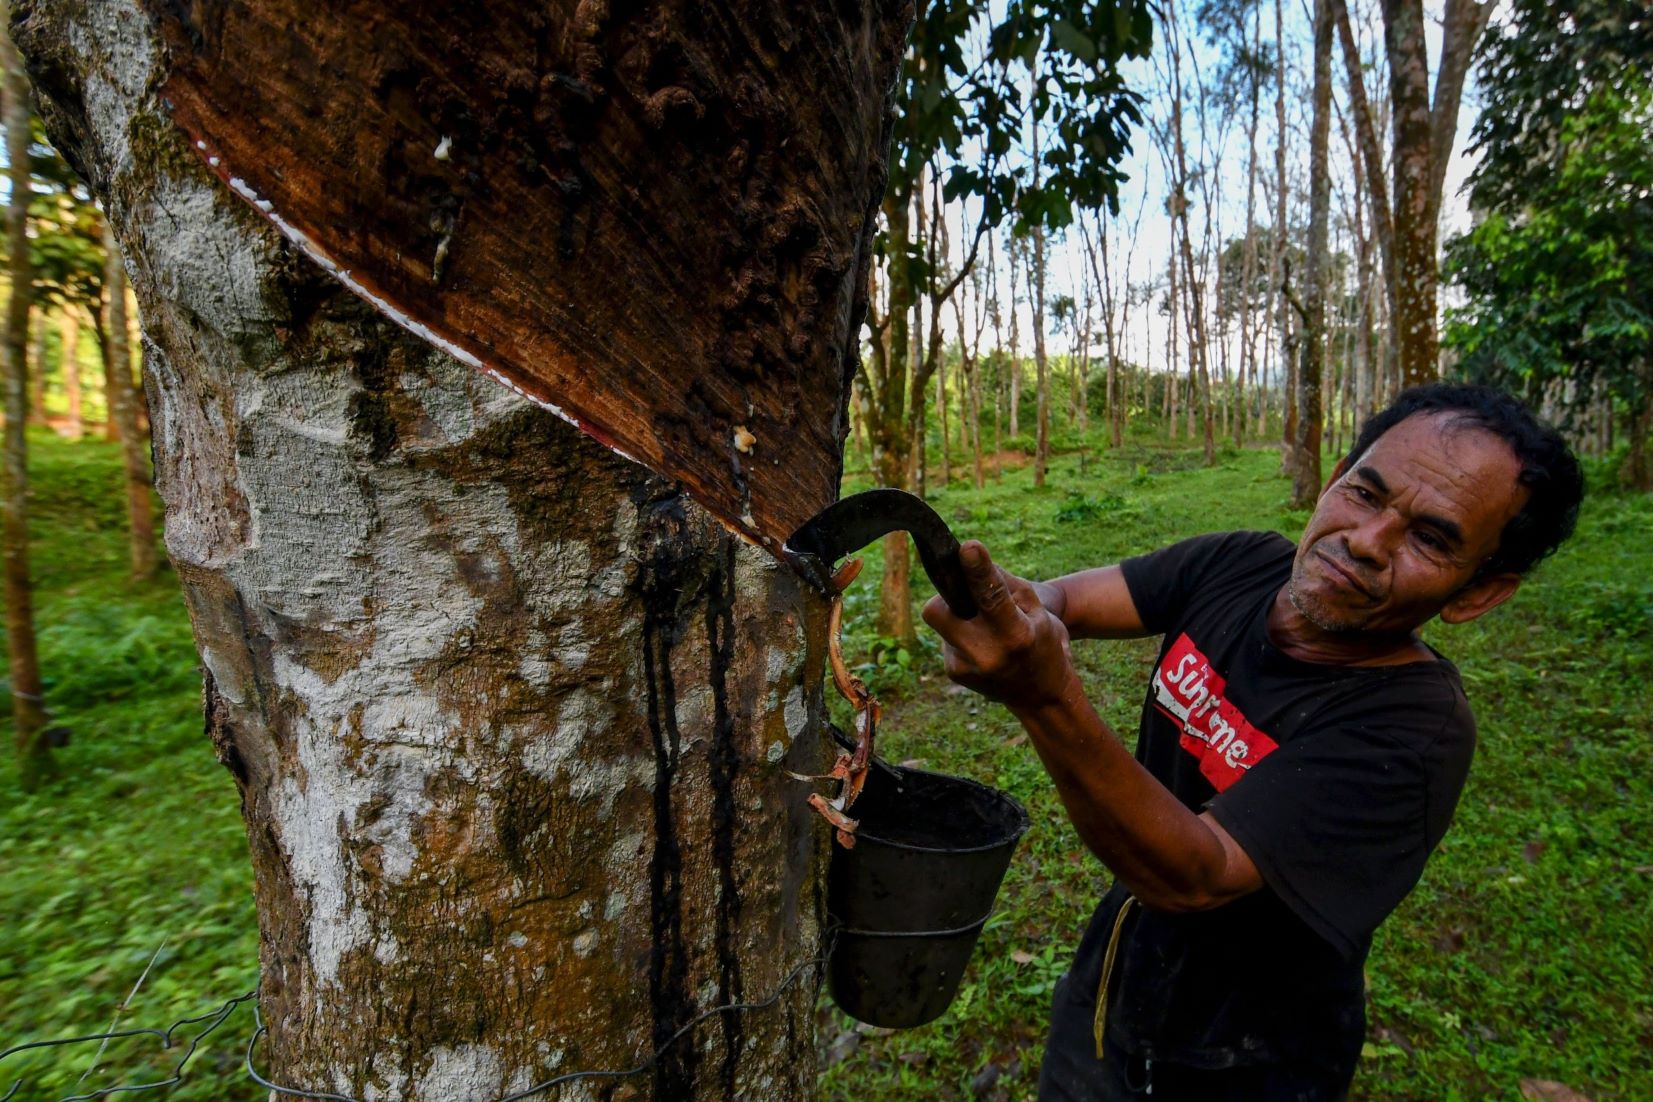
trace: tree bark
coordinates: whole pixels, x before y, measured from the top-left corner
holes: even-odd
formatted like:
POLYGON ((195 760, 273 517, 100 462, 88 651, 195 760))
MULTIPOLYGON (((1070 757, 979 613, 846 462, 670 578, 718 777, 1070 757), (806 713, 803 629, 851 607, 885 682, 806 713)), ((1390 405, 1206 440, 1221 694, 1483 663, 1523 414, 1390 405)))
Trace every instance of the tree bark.
POLYGON ((148 451, 138 417, 128 341, 126 278, 118 242, 106 221, 104 239, 106 255, 104 295, 108 313, 105 373, 110 422, 116 425, 123 456, 129 530, 129 561, 131 578, 140 581, 155 576, 158 566, 155 544, 148 451))
POLYGON ((968 443, 972 457, 974 487, 979 490, 985 486, 980 431, 981 407, 979 381, 979 360, 980 342, 985 322, 979 277, 972 275, 971 280, 973 291, 968 320, 963 296, 955 294, 952 300, 959 338, 960 356, 959 373, 961 416, 961 445, 968 443))
MULTIPOLYGON (((1648 462, 1647 447, 1649 434, 1653 427, 1653 394, 1643 398, 1640 410, 1632 408, 1628 418, 1629 435, 1628 450, 1625 466, 1625 480, 1629 487, 1642 491, 1653 491, 1653 465, 1648 462)), ((1611 410, 1609 405, 1607 422, 1611 423, 1611 410)), ((1610 436, 1607 447, 1611 447, 1610 436)))
MULTIPOLYGON (((87 173, 114 226, 145 316, 158 485, 169 512, 166 536, 202 654, 207 731, 240 790, 259 903, 262 1008, 270 1033, 255 1059, 280 1084, 365 1098, 488 1099, 575 1069, 628 1067, 666 1046, 642 1081, 655 1099, 810 1098, 816 1073, 811 1024, 822 931, 824 832, 785 770, 820 771, 824 608, 770 557, 738 542, 679 490, 384 320, 296 252, 192 155, 155 96, 164 57, 133 0, 66 2, 33 4, 21 29, 54 141, 87 173), (711 1016, 673 1046, 664 1043, 702 1010, 779 993, 768 1009, 711 1016)), ((864 41, 895 58, 897 22, 873 17, 864 41)), ((841 319, 835 339, 852 348, 856 309, 841 319)))
POLYGON ((1390 317, 1402 386, 1416 385, 1438 378, 1437 285, 1436 253, 1441 192, 1454 140, 1462 91, 1475 44, 1491 15, 1491 1, 1447 0, 1443 19, 1441 57, 1433 105, 1430 96, 1426 25, 1422 0, 1382 0, 1386 51, 1389 61, 1392 110, 1393 210, 1393 291, 1390 317))
POLYGON ((4 356, 5 418, 3 510, 0 539, 3 544, 10 688, 20 783, 30 790, 54 774, 55 768, 44 733, 46 717, 34 626, 27 504, 27 424, 29 412, 28 341, 33 282, 28 235, 28 203, 33 190, 29 172, 30 112, 27 78, 9 30, 10 3, 0 0, 0 87, 6 134, 10 197, 6 212, 9 292, 0 356, 4 356))
MULTIPOLYGON (((906 432, 907 386, 911 351, 909 314, 916 296, 906 264, 890 264, 887 280, 889 305, 885 320, 885 342, 881 362, 868 392, 875 477, 880 486, 904 489, 908 487, 910 437, 906 432)), ((909 549, 905 532, 892 532, 883 539, 883 570, 877 627, 880 634, 910 641, 916 636, 911 608, 909 549)), ((883 208, 890 241, 904 242, 908 239, 910 210, 904 200, 886 197, 883 208)))
POLYGON ((951 480, 951 449, 947 387, 946 382, 948 370, 944 359, 936 374, 936 400, 941 433, 941 466, 940 470, 941 488, 945 489, 951 480))
POLYGON ((1331 105, 1331 68, 1332 28, 1328 0, 1317 0, 1314 18, 1314 66, 1310 160, 1310 220, 1304 278, 1305 313, 1298 387, 1299 416, 1296 439, 1298 458, 1293 474, 1292 507, 1311 508, 1321 488, 1322 402, 1322 375, 1325 363, 1325 346, 1330 192, 1329 147, 1331 105))
MULTIPOLYGON (((1235 391, 1236 407, 1234 411, 1233 440, 1236 448, 1243 448, 1250 403, 1246 391, 1247 381, 1256 386, 1256 373, 1252 318, 1252 298, 1257 266, 1256 227, 1255 209, 1258 171, 1257 138, 1260 120, 1261 81, 1254 71, 1249 77, 1250 93, 1248 128, 1246 222, 1242 256, 1242 271, 1240 297, 1240 351, 1235 391)), ((1261 57, 1261 4, 1254 7, 1253 54, 1261 57)))
POLYGON ((1114 322, 1115 298, 1111 280, 1111 266, 1108 255, 1108 241, 1106 224, 1098 217, 1097 241, 1092 241, 1086 225, 1081 218, 1080 225, 1085 254, 1090 266, 1092 279, 1102 294, 1101 306, 1106 363, 1105 386, 1105 418, 1108 425, 1110 446, 1117 448, 1122 444, 1122 419, 1119 408, 1123 398, 1118 369, 1118 349, 1114 322))
POLYGON ((1276 205, 1271 257, 1271 290, 1275 299, 1274 312, 1279 324, 1278 344, 1281 360, 1286 367, 1282 390, 1282 471, 1289 475, 1294 473, 1296 462, 1297 403, 1296 396, 1296 364, 1290 350, 1291 314, 1284 299, 1285 271, 1289 256, 1290 236, 1288 221, 1287 131, 1285 102, 1287 74, 1283 20, 1283 0, 1275 0, 1276 92, 1275 106, 1276 122, 1275 166, 1276 172, 1276 205))
POLYGON ((1330 0, 1333 18, 1341 45, 1355 135, 1360 156, 1354 167, 1357 173, 1363 176, 1371 214, 1373 232, 1378 244, 1385 284, 1392 298, 1395 283, 1393 253, 1394 222, 1375 124, 1362 73, 1363 61, 1354 37, 1346 0, 1330 0))
POLYGON ((1437 338, 1435 324, 1436 307, 1435 220, 1429 185, 1433 175, 1429 81, 1422 0, 1386 0, 1383 7, 1390 68, 1393 111, 1394 235, 1393 253, 1395 288, 1392 316, 1399 367, 1405 387, 1428 381, 1436 376, 1437 338))
POLYGON ((1200 281, 1195 270, 1186 189, 1189 180, 1182 123, 1181 39, 1175 0, 1165 6, 1168 42, 1171 56, 1172 90, 1171 134, 1174 153, 1171 206, 1174 223, 1180 227, 1180 251, 1186 276, 1188 332, 1190 356, 1189 436, 1193 437, 1194 389, 1198 385, 1204 461, 1207 466, 1215 465, 1215 453, 1211 385, 1200 281))
POLYGON ((1019 314, 1017 292, 1021 252, 1013 236, 1007 241, 1007 254, 1010 271, 1010 297, 1009 308, 1010 320, 1009 401, 1008 405, 1010 436, 1015 437, 1020 436, 1020 409, 1021 381, 1019 350, 1019 314))
MULTIPOLYGON (((994 480, 1002 479, 1003 465, 1002 436, 1002 392, 1004 384, 1004 346, 1002 325, 1003 313, 998 295, 996 263, 996 238, 990 234, 988 240, 988 273, 987 282, 989 297, 988 308, 994 333, 995 368, 993 386, 993 436, 994 480)), ((1014 311, 1014 294, 1010 308, 1014 311)))
POLYGON ((29 376, 29 424, 44 426, 48 423, 45 393, 46 336, 48 323, 43 311, 31 309, 30 326, 33 352, 28 361, 36 366, 29 376))
POLYGON ((1175 441, 1178 437, 1180 426, 1177 388, 1180 379, 1178 321, 1181 305, 1178 272, 1179 264, 1175 249, 1168 259, 1167 339, 1168 367, 1165 377, 1165 416, 1168 423, 1169 440, 1175 441))
MULTIPOLYGON (((1045 232, 1042 226, 1033 227, 1032 266, 1032 321, 1036 369, 1036 434, 1034 480, 1035 487, 1044 487, 1049 459, 1050 373, 1045 340, 1045 232)), ((1034 141, 1035 159, 1037 159, 1037 140, 1034 141)))
POLYGON ((77 306, 66 305, 58 315, 62 357, 62 364, 66 401, 66 415, 62 434, 65 438, 78 441, 84 434, 84 408, 79 359, 80 320, 77 306))

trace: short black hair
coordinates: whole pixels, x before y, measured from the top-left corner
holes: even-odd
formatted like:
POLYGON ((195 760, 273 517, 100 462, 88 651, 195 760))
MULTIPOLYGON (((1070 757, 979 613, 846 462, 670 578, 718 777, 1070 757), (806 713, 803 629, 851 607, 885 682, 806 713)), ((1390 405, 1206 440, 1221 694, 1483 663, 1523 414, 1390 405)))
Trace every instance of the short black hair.
POLYGON ((1529 490, 1529 498, 1522 510, 1503 527, 1498 548, 1478 570, 1477 577, 1506 572, 1525 574, 1559 547, 1574 530, 1584 490, 1583 475, 1576 457, 1561 435, 1516 398, 1497 388, 1478 384, 1436 383, 1407 388, 1386 408, 1365 421, 1344 462, 1350 466, 1386 432, 1409 417, 1422 414, 1448 414, 1456 424, 1472 426, 1493 433, 1510 446, 1521 466, 1518 482, 1529 490))

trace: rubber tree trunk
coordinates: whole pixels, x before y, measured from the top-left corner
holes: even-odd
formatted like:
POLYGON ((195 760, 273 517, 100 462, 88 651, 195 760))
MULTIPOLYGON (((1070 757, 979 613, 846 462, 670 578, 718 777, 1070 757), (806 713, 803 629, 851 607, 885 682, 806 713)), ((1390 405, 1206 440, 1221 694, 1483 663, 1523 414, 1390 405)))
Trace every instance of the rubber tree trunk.
POLYGON ((3 493, 0 497, 0 542, 3 546, 9 675, 20 783, 30 790, 53 773, 50 747, 44 736, 46 717, 34 626, 27 511, 27 424, 29 409, 28 342, 33 278, 27 234, 27 212, 31 183, 27 166, 30 129, 28 86, 18 53, 4 24, 9 22, 9 3, 0 0, 0 108, 4 108, 10 197, 6 210, 9 288, 3 332, 0 336, 0 363, 3 367, 5 420, 3 493))
POLYGON ((1288 222, 1289 178, 1287 172, 1287 145, 1289 133, 1286 118, 1286 89, 1288 76, 1283 23, 1283 0, 1274 0, 1275 43, 1275 111, 1276 123, 1275 146, 1275 210, 1270 270, 1274 312, 1279 325, 1277 340, 1281 360, 1285 367, 1282 391, 1282 473, 1291 475, 1295 468, 1297 411, 1296 390, 1296 362, 1291 350, 1291 311, 1282 288, 1287 260, 1290 254, 1290 230, 1288 222))
POLYGON ((1437 239, 1444 180, 1454 142, 1460 102, 1474 48, 1494 8, 1490 0, 1446 0, 1441 20, 1440 58, 1431 102, 1426 16, 1422 0, 1383 0, 1382 7, 1392 106, 1393 237, 1390 310, 1401 386, 1412 386, 1432 381, 1439 376, 1437 315, 1437 239))
POLYGON ((1185 273, 1187 334, 1190 349, 1189 436, 1193 437, 1195 390, 1198 386, 1205 465, 1215 465, 1215 452, 1211 384, 1200 277, 1195 271, 1186 193, 1189 177, 1183 134, 1183 88, 1180 71, 1181 39, 1175 2, 1165 6, 1166 34, 1171 55, 1172 95, 1170 128, 1174 153, 1171 210, 1175 229, 1180 226, 1180 250, 1185 273))
POLYGON ((66 399, 66 416, 62 433, 67 439, 79 441, 84 434, 84 413, 83 392, 79 360, 80 319, 77 306, 65 306, 58 315, 62 357, 62 367, 66 399))
POLYGON ((133 580, 150 579, 157 571, 149 463, 145 439, 139 424, 138 406, 131 368, 131 357, 128 339, 126 280, 122 258, 111 226, 106 222, 104 240, 106 255, 104 288, 108 314, 105 374, 110 423, 114 424, 122 449, 126 489, 129 536, 129 565, 133 580))
POLYGON ((1019 355, 1019 317, 1017 288, 1021 254, 1016 240, 1013 236, 1007 239, 1007 255, 1010 273, 1009 316, 1010 320, 1009 363, 1009 432, 1013 438, 1020 434, 1021 365, 1019 355))
POLYGON ((1050 402, 1050 371, 1045 342, 1045 285, 1046 267, 1044 229, 1036 224, 1032 231, 1030 301, 1036 368, 1036 427, 1034 481, 1036 487, 1044 487, 1049 459, 1050 402))
MULTIPOLYGON (((918 296, 906 264, 893 264, 889 272, 888 342, 882 378, 875 381, 872 426, 875 477, 880 486, 908 489, 912 448, 923 446, 907 429, 908 375, 913 370, 910 311, 918 296)), ((883 538, 884 572, 880 580, 879 633, 909 643, 916 638, 910 583, 911 555, 907 534, 894 531, 883 538)), ((886 197, 883 207, 891 240, 905 241, 910 230, 910 207, 901 197, 886 197)))
POLYGON ((1328 0, 1317 0, 1314 12, 1314 44, 1311 139, 1310 144, 1310 219, 1303 287, 1305 311, 1298 378, 1297 462, 1293 470, 1292 507, 1311 508, 1321 488, 1321 459, 1323 402, 1322 381, 1326 358, 1325 347, 1330 191, 1328 160, 1331 105, 1331 54, 1332 32, 1328 0))
MULTIPOLYGON (((20 29, 54 140, 89 177, 115 228, 144 317, 158 487, 168 511, 166 535, 202 655, 207 731, 240 790, 260 912, 262 1008, 271 1031, 256 1060, 277 1083, 362 1098, 489 1099, 573 1070, 631 1067, 706 1008, 780 995, 768 1009, 709 1017, 631 1084, 658 1100, 810 1097, 815 1076, 812 1017, 822 940, 824 832, 786 771, 820 768, 824 607, 768 556, 735 542, 707 514, 660 480, 389 324, 307 262, 190 155, 153 95, 164 60, 132 0, 32 3, 20 29)), ((876 27, 893 76, 900 21, 875 18, 876 27)))
POLYGON ((33 365, 28 382, 29 400, 28 423, 41 426, 48 425, 48 415, 45 403, 45 390, 46 338, 48 323, 43 311, 31 310, 30 328, 32 337, 32 354, 28 362, 33 365))
MULTIPOLYGON (((1624 480, 1631 488, 1643 491, 1653 490, 1653 467, 1648 458, 1648 438, 1653 427, 1653 397, 1643 396, 1639 410, 1632 407, 1628 418, 1629 434, 1629 447, 1624 469, 1624 480)), ((1609 404, 1606 420, 1611 425, 1611 408, 1609 404)))

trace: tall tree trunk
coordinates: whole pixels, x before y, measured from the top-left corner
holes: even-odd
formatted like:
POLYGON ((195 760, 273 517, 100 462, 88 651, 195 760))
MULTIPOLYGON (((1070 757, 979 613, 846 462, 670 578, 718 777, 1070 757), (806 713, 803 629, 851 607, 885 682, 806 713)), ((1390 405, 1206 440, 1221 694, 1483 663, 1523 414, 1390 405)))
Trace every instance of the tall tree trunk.
POLYGON ((870 469, 870 462, 867 452, 865 427, 866 419, 866 403, 862 378, 859 373, 852 382, 850 402, 850 433, 859 467, 864 470, 870 469))
MULTIPOLYGON (((951 481, 951 470, 949 414, 946 380, 948 372, 941 326, 942 302, 936 300, 935 286, 942 273, 938 265, 945 266, 949 257, 949 243, 943 209, 940 202, 940 183, 938 174, 931 174, 932 226, 930 254, 931 311, 930 361, 936 365, 934 371, 937 390, 937 409, 941 435, 941 485, 944 490, 951 481)), ((961 329, 960 340, 962 345, 963 335, 961 329)))
MULTIPOLYGON (((141 362, 141 351, 143 343, 140 321, 141 317, 135 297, 129 284, 126 287, 126 317, 129 348, 139 351, 138 358, 141 362)), ((141 384, 131 389, 140 436, 147 436, 149 429, 149 418, 147 392, 141 384)))
MULTIPOLYGON (((107 323, 108 307, 107 296, 102 294, 90 312, 92 325, 99 350, 100 362, 104 365, 106 378, 106 401, 109 401, 107 377, 108 366, 113 362, 113 354, 111 350, 111 334, 107 323)), ((109 408, 110 415, 105 418, 103 435, 106 442, 117 442, 120 438, 119 425, 111 404, 109 408)), ((104 240, 107 244, 108 237, 106 232, 104 240)))
MULTIPOLYGON (((818 598, 665 482, 392 325, 303 259, 193 155, 160 103, 166 58, 133 0, 39 2, 22 28, 53 139, 85 167, 121 242, 145 316, 158 484, 169 511, 166 535, 202 654, 207 731, 240 790, 260 909, 262 1010, 270 1033, 254 1057, 265 1074, 285 1085, 367 1098, 489 1099, 576 1069, 630 1067, 662 1047, 661 1060, 634 1083, 658 1102, 738 1097, 802 1100, 816 1090, 812 1020, 824 923, 821 876, 828 838, 786 769, 817 772, 829 757, 820 741, 825 614, 818 598), (770 1006, 689 1023, 706 1009, 773 996, 770 1006)), ((845 69, 892 77, 901 25, 895 12, 877 11, 841 47, 845 69)), ((802 119, 780 85, 758 91, 783 123, 802 119)), ((832 339, 852 349, 857 308, 846 311, 832 339)), ((865 234, 846 260, 853 280, 869 255, 865 234)))
POLYGON ((951 450, 948 399, 946 380, 948 372, 945 358, 936 374, 937 409, 941 433, 941 486, 944 490, 951 480, 951 450))
MULTIPOLYGON (((1628 417, 1629 439, 1624 478, 1628 486, 1639 491, 1653 491, 1653 464, 1649 463, 1647 452, 1648 436, 1653 427, 1653 392, 1643 396, 1640 410, 1632 408, 1628 417)), ((1611 436, 1609 432, 1607 446, 1611 448, 1611 436)), ((1607 421, 1611 425, 1610 404, 1607 421)))
POLYGON ((109 314, 105 374, 110 422, 116 425, 122 448, 128 508, 130 576, 136 581, 153 577, 158 567, 152 514, 151 483, 146 442, 139 424, 128 343, 127 304, 125 270, 113 230, 106 221, 104 237, 106 256, 104 296, 109 314))
POLYGON ((971 358, 968 371, 970 434, 973 470, 973 485, 978 490, 984 488, 985 482, 981 433, 981 417, 982 409, 980 383, 979 330, 975 349, 971 358))
MULTIPOLYGON (((907 265, 891 264, 888 271, 889 297, 886 362, 883 377, 876 378, 870 395, 873 414, 872 428, 875 477, 880 486, 905 489, 909 486, 909 449, 918 445, 907 431, 906 411, 908 375, 911 369, 910 310, 917 297, 907 265)), ((911 606, 909 545, 905 532, 893 532, 884 537, 878 625, 879 634, 905 640, 916 638, 911 606)), ((883 208, 891 241, 906 242, 910 229, 910 208, 901 198, 886 198, 883 208)))
POLYGON ((45 376, 48 321, 42 310, 31 309, 30 325, 33 352, 27 361, 35 366, 29 374, 29 423, 42 426, 48 423, 48 415, 45 400, 45 376))
POLYGON ((1493 6, 1491 0, 1447 0, 1442 21, 1441 54, 1433 104, 1431 100, 1425 14, 1422 0, 1382 0, 1392 108, 1393 234, 1393 290, 1390 317, 1402 386, 1413 386, 1438 377, 1437 276, 1436 256, 1439 214, 1446 169, 1453 147, 1462 92, 1475 45, 1487 23, 1493 6))
POLYGON ((1283 19, 1283 0, 1275 0, 1276 92, 1275 106, 1276 124, 1275 166, 1276 172, 1273 278, 1273 293, 1276 297, 1275 312, 1279 325, 1278 344, 1281 362, 1286 366, 1282 389, 1282 472, 1293 475, 1298 459, 1296 442, 1298 414, 1295 358, 1292 354, 1290 335, 1292 324, 1283 290, 1290 253, 1290 231, 1288 221, 1288 203, 1286 91, 1287 73, 1283 19))
MULTIPOLYGON (((999 299, 996 264, 996 239, 989 234, 988 243, 988 267, 987 286, 990 297, 987 308, 990 315, 995 339, 994 348, 996 365, 993 384, 993 473, 995 481, 1002 479, 1003 460, 1002 443, 1002 393, 1004 385, 1003 353, 1004 345, 1002 326, 1003 313, 999 299)), ((1014 309, 1014 298, 1012 294, 1012 312, 1014 309)))
MULTIPOLYGON (((926 492, 927 436, 924 417, 927 393, 928 375, 921 377, 922 365, 926 364, 927 348, 925 337, 925 298, 920 287, 915 287, 911 309, 910 337, 911 345, 908 364, 910 382, 906 410, 909 465, 908 484, 921 498, 926 492)), ((922 182, 915 192, 912 203, 916 228, 915 242, 926 252, 931 251, 931 240, 926 219, 922 182)))
POLYGON ((960 351, 959 379, 963 392, 960 397, 961 413, 961 444, 968 443, 972 454, 974 488, 981 489, 985 486, 980 433, 979 346, 984 324, 983 315, 984 304, 980 294, 979 279, 972 275, 972 284, 975 292, 972 297, 968 323, 962 294, 952 298, 959 337, 960 351))
POLYGON ((58 314, 62 357, 62 367, 66 400, 66 415, 62 435, 71 440, 79 440, 84 434, 84 415, 82 385, 79 361, 80 320, 77 307, 65 306, 58 314))
MULTIPOLYGON (((1356 258, 1356 276, 1352 292, 1343 292, 1347 296, 1352 295, 1352 310, 1344 308, 1345 341, 1343 403, 1339 417, 1347 416, 1354 426, 1364 417, 1371 397, 1370 352, 1370 303, 1367 293, 1372 278, 1375 229, 1367 229, 1370 212, 1369 187, 1355 138, 1351 136, 1348 116, 1338 111, 1339 126, 1344 145, 1352 164, 1353 195, 1343 208, 1343 222, 1353 236, 1356 258)), ((1339 20, 1336 0, 1331 2, 1334 27, 1340 34, 1345 20, 1339 20)))
POLYGON ((1394 241, 1395 294, 1392 321, 1403 384, 1409 386, 1435 379, 1437 372, 1436 218, 1429 185, 1432 174, 1428 61, 1422 0, 1385 0, 1383 7, 1393 109, 1394 241))
POLYGON ((1117 408, 1122 398, 1119 387, 1118 356, 1114 322, 1115 301, 1108 255, 1107 227, 1099 215, 1097 226, 1097 240, 1092 240, 1087 223, 1080 217, 1080 226, 1085 255, 1090 267, 1092 283, 1100 290, 1105 362, 1105 419, 1108 426, 1110 446, 1118 448, 1121 444, 1117 408))
POLYGON ((1332 28, 1328 0, 1317 0, 1314 17, 1314 47, 1310 165, 1310 220, 1304 278, 1305 319, 1300 351, 1298 430, 1296 440, 1299 457, 1293 476, 1292 505, 1297 508, 1311 508, 1321 488, 1322 400, 1322 375, 1325 364, 1325 349, 1330 191, 1329 150, 1331 103, 1331 62, 1332 28))
POLYGON ((1173 86, 1171 132, 1174 153, 1171 210, 1174 221, 1181 229, 1180 250, 1186 278, 1188 333, 1190 356, 1189 436, 1194 434, 1194 398, 1197 385, 1201 416, 1202 438, 1205 465, 1215 465, 1215 457, 1211 382, 1199 275, 1195 270, 1186 190, 1189 179, 1182 124, 1181 38, 1175 0, 1170 0, 1165 7, 1173 86))
MULTIPOLYGON (((1045 340, 1045 281, 1046 275, 1045 232, 1042 226, 1036 225, 1033 230, 1032 285, 1032 323, 1037 375, 1037 412, 1034 486, 1044 487, 1049 459, 1050 373, 1045 340)), ((1036 137, 1034 145, 1036 160, 1038 143, 1036 137)))
POLYGON ((0 344, 5 380, 5 417, 3 521, 0 531, 5 563, 6 617, 10 688, 20 783, 31 790, 56 772, 45 733, 46 717, 34 626, 27 506, 27 424, 29 409, 28 341, 33 281, 28 234, 28 203, 33 190, 29 171, 30 113, 28 83, 10 33, 10 3, 0 0, 0 84, 9 168, 9 201, 6 209, 9 289, 4 332, 0 344))
MULTIPOLYGON (((1256 219, 1256 196, 1258 172, 1257 137, 1260 123, 1261 79, 1254 71, 1248 78, 1250 86, 1247 159, 1246 225, 1242 256, 1242 274, 1240 298, 1240 353, 1236 391, 1238 404, 1233 427, 1235 448, 1243 448, 1250 405, 1246 392, 1247 384, 1257 386, 1256 354, 1252 324, 1252 300, 1257 264, 1256 219)), ((1253 8, 1253 55, 1261 58, 1261 3, 1253 8)))
POLYGON ((1166 397, 1165 413, 1168 424, 1169 440, 1178 440, 1179 424, 1178 388, 1180 376, 1178 323, 1181 306, 1178 272, 1179 266, 1175 249, 1168 261, 1168 319, 1167 332, 1168 370, 1165 377, 1166 397))
POLYGON ((1008 387, 1009 391, 1009 430, 1012 437, 1020 436, 1020 412, 1021 378, 1019 352, 1019 314, 1017 293, 1021 254, 1021 250, 1017 248, 1015 238, 1010 238, 1007 245, 1007 255, 1010 271, 1010 300, 1009 305, 1010 355, 1008 387))

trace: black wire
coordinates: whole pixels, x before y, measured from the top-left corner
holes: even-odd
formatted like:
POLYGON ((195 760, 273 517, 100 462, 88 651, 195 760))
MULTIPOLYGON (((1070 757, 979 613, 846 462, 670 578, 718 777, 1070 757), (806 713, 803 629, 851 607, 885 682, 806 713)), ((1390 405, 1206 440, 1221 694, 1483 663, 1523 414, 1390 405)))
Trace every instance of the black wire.
MULTIPOLYGON (((87 1102, 113 1094, 163 1088, 182 1082, 184 1069, 202 1042, 225 1022, 241 1004, 256 998, 256 989, 246 994, 229 1000, 221 1007, 203 1014, 178 1020, 165 1030, 137 1028, 76 1037, 22 1043, 0 1051, 0 1060, 24 1051, 138 1036, 153 1036, 161 1039, 163 1051, 171 1049, 174 1043, 174 1034, 186 1026, 207 1022, 207 1027, 190 1039, 187 1047, 173 1067, 172 1075, 167 1079, 154 1082, 100 1088, 89 1093, 66 1096, 58 1102, 87 1102)), ((22 1086, 23 1079, 15 1081, 0 1102, 9 1102, 22 1086)))
POLYGON ((254 1013, 256 1029, 248 1043, 245 1058, 245 1064, 248 1075, 259 1085, 276 1092, 299 1097, 330 1100, 337 1102, 359 1102, 353 1097, 323 1092, 313 1092, 281 1086, 265 1079, 254 1068, 252 1060, 254 1049, 258 1042, 267 1032, 267 1027, 263 1024, 258 1005, 254 1003, 254 1013))
MULTIPOLYGON (((770 996, 758 1002, 724 1004, 702 1011, 677 1030, 646 1059, 632 1068, 620 1070, 584 1070, 562 1074, 532 1087, 498 1098, 493 1102, 518 1102, 562 1084, 586 1079, 603 1078, 623 1079, 639 1074, 654 1066, 669 1049, 702 1022, 716 1015, 726 1013, 742 1013, 765 1009, 776 1004, 806 970, 823 966, 830 957, 838 932, 836 926, 828 929, 827 946, 822 953, 797 965, 770 996)), ((247 1045, 246 1066, 248 1074, 258 1085, 279 1093, 330 1102, 361 1102, 351 1096, 279 1086, 259 1075, 252 1063, 253 1050, 266 1031, 255 1002, 254 1011, 257 1029, 247 1045)))
MULTIPOLYGON (((329 1102, 360 1102, 351 1096, 282 1086, 260 1076, 252 1062, 257 1043, 267 1034, 255 989, 208 1012, 176 1021, 168 1029, 136 1028, 96 1034, 23 1043, 0 1050, 0 1060, 25 1051, 143 1036, 160 1038, 163 1051, 172 1049, 178 1032, 189 1025, 209 1023, 190 1039, 167 1080, 107 1087, 62 1098, 58 1102, 87 1102, 115 1094, 165 1088, 181 1082, 186 1066, 204 1040, 217 1029, 244 1003, 252 1002, 255 1029, 246 1046, 245 1065, 248 1076, 260 1086, 280 1094, 329 1102)), ((631 1068, 582 1070, 559 1075, 537 1085, 502 1097, 494 1102, 518 1102, 565 1083, 598 1078, 622 1079, 643 1073, 655 1065, 670 1048, 705 1021, 717 1015, 758 1011, 774 1006, 806 971, 824 966, 831 955, 839 930, 835 925, 826 931, 826 947, 820 954, 795 966, 770 996, 760 1001, 724 1004, 704 1010, 687 1021, 643 1061, 631 1068)), ((24 1084, 18 1078, 0 1100, 10 1102, 24 1084)))
POLYGON ((590 1078, 626 1078, 646 1071, 656 1063, 670 1047, 701 1022, 717 1014, 752 1011, 766 1009, 778 1001, 806 969, 824 965, 830 956, 831 948, 830 942, 828 949, 820 955, 798 965, 769 997, 759 1002, 727 1004, 706 1010, 691 1019, 658 1048, 647 1060, 630 1069, 614 1071, 601 1070, 581 1071, 563 1074, 526 1090, 499 1098, 496 1102, 514 1102, 542 1092, 560 1084, 590 1078))

